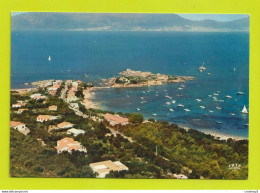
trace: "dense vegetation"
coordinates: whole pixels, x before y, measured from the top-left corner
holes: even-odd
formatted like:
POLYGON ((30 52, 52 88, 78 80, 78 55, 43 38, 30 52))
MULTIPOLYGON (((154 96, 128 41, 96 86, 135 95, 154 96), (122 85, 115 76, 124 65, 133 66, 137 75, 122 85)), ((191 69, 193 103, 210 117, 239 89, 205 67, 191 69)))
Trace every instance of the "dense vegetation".
POLYGON ((247 179, 248 145, 248 140, 233 141, 232 139, 226 140, 216 140, 213 136, 204 134, 195 130, 185 130, 180 128, 176 125, 171 125, 166 122, 160 123, 155 123, 151 122, 137 125, 128 125, 120 128, 120 131, 131 137, 151 151, 155 151, 155 147, 158 146, 158 154, 168 159, 170 163, 183 166, 180 168, 186 168, 185 174, 189 176, 189 178, 197 178, 201 176, 205 178, 218 179, 226 178, 227 179, 247 179), (238 163, 242 165, 240 170, 232 170, 227 166, 234 163, 238 163))
MULTIPOLYGON (((126 138, 119 134, 117 136, 111 135, 110 131, 104 123, 95 121, 75 115, 74 111, 70 109, 67 103, 57 97, 49 96, 45 102, 40 100, 36 101, 32 99, 27 95, 22 96, 16 93, 11 93, 11 104, 21 100, 27 101, 25 108, 30 109, 18 115, 15 108, 11 108, 11 120, 23 122, 30 129, 30 133, 26 136, 11 128, 10 147, 10 176, 23 177, 95 177, 95 175, 88 165, 93 162, 109 160, 115 161, 119 160, 129 168, 129 171, 116 172, 112 172, 105 177, 116 178, 174 178, 170 175, 176 173, 181 173, 186 175, 190 178, 233 179, 247 179, 248 145, 248 140, 235 141, 231 139, 226 141, 222 140, 217 140, 210 136, 195 130, 191 130, 187 131, 173 124, 171 126, 167 121, 157 122, 153 119, 145 123, 141 123, 144 117, 138 113, 118 113, 121 115, 129 118, 131 124, 117 128, 125 135, 130 137, 134 140, 131 142, 126 138), (56 147, 57 141, 67 136, 71 137, 80 142, 87 150, 87 155, 78 152, 57 154, 56 147), (67 135, 65 131, 49 131, 49 126, 58 124, 63 121, 67 121, 73 123, 75 128, 79 128, 87 132, 76 137, 67 135), (45 114, 59 116, 58 120, 49 121, 42 123, 36 122, 36 117, 40 114, 45 114), (234 163, 242 164, 240 170, 232 170, 227 166, 234 163), (58 105, 58 111, 48 111, 49 105, 58 105)), ((107 112, 112 113, 112 112, 92 109, 86 110, 79 102, 79 109, 84 113, 90 116, 99 116, 107 112)), ((39 92, 46 95, 46 89, 39 92)))

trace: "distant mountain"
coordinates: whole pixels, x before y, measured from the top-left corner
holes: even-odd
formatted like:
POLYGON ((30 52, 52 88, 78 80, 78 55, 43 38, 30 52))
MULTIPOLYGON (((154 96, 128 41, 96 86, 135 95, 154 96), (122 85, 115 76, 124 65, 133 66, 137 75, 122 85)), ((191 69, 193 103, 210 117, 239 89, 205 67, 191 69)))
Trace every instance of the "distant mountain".
POLYGON ((174 14, 143 14, 137 13, 133 14, 129 13, 71 13, 35 12, 30 13, 24 13, 12 17, 11 25, 13 30, 85 30, 94 31, 98 30, 117 31, 249 31, 249 17, 228 22, 221 22, 210 20, 195 21, 186 19, 174 14))

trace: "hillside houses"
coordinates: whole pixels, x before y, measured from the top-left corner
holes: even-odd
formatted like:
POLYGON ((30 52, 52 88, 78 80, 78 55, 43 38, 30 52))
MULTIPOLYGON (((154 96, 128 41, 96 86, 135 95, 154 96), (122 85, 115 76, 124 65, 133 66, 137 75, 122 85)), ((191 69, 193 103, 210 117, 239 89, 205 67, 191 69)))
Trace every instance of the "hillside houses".
POLYGON ((22 133, 22 134, 27 135, 30 131, 26 126, 25 124, 20 122, 14 121, 10 121, 10 127, 15 129, 22 133))
POLYGON ((75 151, 79 151, 82 152, 87 153, 87 152, 86 148, 81 145, 80 142, 76 141, 74 141, 74 139, 67 137, 66 137, 58 141, 57 142, 57 147, 56 145, 57 152, 58 154, 63 152, 66 151, 69 153, 72 153, 73 149, 75 151))
POLYGON ((105 178, 106 175, 110 173, 110 171, 119 171, 128 170, 128 166, 127 168, 125 165, 118 161, 112 162, 111 160, 107 160, 107 161, 98 162, 94 163, 91 163, 90 166, 93 171, 98 173, 97 179, 98 178, 105 178))

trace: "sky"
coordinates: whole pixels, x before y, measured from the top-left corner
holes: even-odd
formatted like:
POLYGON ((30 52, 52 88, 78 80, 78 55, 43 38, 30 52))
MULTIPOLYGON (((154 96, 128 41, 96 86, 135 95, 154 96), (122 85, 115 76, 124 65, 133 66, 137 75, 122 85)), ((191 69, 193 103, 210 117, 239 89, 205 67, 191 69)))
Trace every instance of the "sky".
MULTIPOLYGON (((236 20, 242 18, 248 17, 250 15, 244 14, 176 14, 184 18, 192 20, 202 20, 209 19, 223 22, 236 20)), ((21 14, 26 12, 12 12, 11 15, 13 16, 21 14)))

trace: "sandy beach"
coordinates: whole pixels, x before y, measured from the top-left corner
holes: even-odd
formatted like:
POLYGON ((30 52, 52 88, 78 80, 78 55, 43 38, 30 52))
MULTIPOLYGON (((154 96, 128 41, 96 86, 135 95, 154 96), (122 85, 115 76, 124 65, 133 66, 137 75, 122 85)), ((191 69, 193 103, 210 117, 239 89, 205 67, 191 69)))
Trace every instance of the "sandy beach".
POLYGON ((91 99, 93 98, 93 93, 92 93, 95 89, 96 91, 96 87, 91 87, 93 88, 85 88, 87 89, 83 90, 84 98, 82 102, 82 103, 86 108, 87 109, 94 108, 92 109, 97 109, 98 107, 98 105, 94 103, 91 99))
MULTIPOLYGON (((244 137, 237 136, 226 134, 218 133, 214 131, 209 131, 211 130, 207 131, 203 130, 198 130, 201 132, 208 135, 208 134, 213 136, 215 139, 226 140, 230 138, 231 138, 236 141, 241 140, 248 140, 248 138, 244 137)), ((191 130, 191 128, 184 126, 180 126, 180 125, 178 126, 186 130, 187 132, 190 128, 191 130)))
POLYGON ((217 133, 213 131, 200 131, 206 134, 210 134, 210 135, 214 136, 215 140, 216 139, 226 140, 230 138, 236 141, 243 140, 248 140, 248 138, 244 137, 236 136, 225 134, 217 133))

